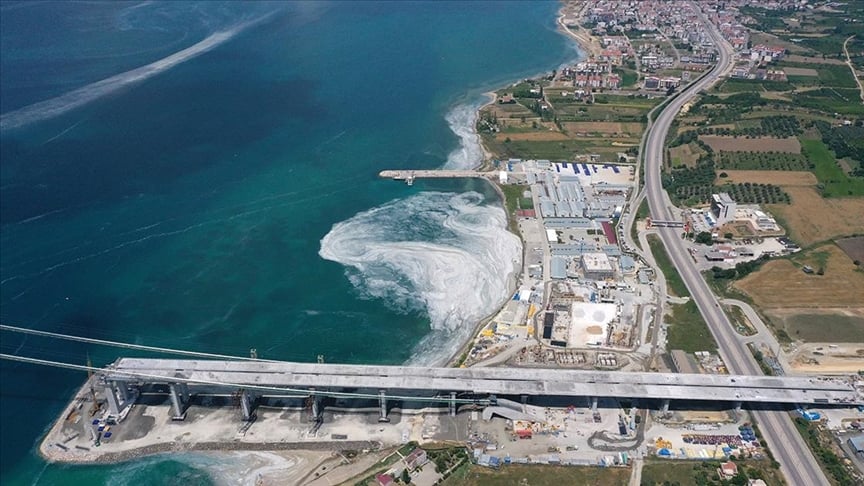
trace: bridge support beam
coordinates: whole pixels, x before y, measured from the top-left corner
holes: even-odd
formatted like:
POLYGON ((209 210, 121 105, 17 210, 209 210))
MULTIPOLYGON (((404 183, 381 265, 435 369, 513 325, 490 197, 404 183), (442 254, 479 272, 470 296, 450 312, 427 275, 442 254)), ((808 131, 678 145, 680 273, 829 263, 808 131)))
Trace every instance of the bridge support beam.
POLYGON ((185 404, 182 399, 178 384, 172 382, 169 386, 169 390, 172 407, 172 420, 179 421, 185 420, 186 417, 185 404))
POLYGON ((241 391, 240 398, 240 403, 243 420, 248 422, 254 420, 255 416, 254 411, 254 397, 245 389, 241 391))
POLYGON ((590 398, 591 404, 590 408, 592 412, 597 412, 598 406, 598 401, 599 401, 598 397, 592 397, 590 398))
POLYGON ((661 403, 661 412, 665 414, 669 412, 670 403, 670 399, 663 399, 661 403))
POLYGON ((451 417, 455 417, 457 413, 457 409, 456 400, 457 393, 455 392, 450 392, 449 409, 449 414, 451 417))
POLYGON ((382 389, 379 392, 379 399, 380 411, 379 422, 388 422, 390 421, 387 415, 387 405, 386 390, 382 389))
POLYGON ((115 416, 119 416, 121 406, 116 393, 114 386, 114 382, 106 382, 104 389, 104 394, 108 405, 109 413, 115 416))

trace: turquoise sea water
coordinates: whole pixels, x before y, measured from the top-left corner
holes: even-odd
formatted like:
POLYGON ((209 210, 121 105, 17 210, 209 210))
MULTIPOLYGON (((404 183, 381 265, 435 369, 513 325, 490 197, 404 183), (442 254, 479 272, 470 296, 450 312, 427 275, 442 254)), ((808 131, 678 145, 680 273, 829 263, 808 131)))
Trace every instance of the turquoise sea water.
MULTIPOLYGON (((0 134, 0 313, 3 323, 122 341, 239 355, 254 347, 266 358, 311 361, 323 353, 329 362, 436 363, 446 358, 475 322, 505 296, 504 270, 518 253, 518 243, 504 231, 504 215, 493 191, 478 182, 456 181, 403 185, 375 177, 382 168, 471 166, 479 155, 469 128, 483 92, 509 81, 557 67, 577 54, 554 28, 556 2, 315 3, 217 2, 72 3, 3 2, 0 6, 0 107, 6 128, 0 134), (124 78, 105 91, 95 82, 168 57, 221 31, 234 34, 210 49, 134 84, 124 78), (97 93, 94 100, 56 114, 33 105, 81 88, 97 93)), ((2 484, 210 484, 232 474, 191 456, 158 457, 111 466, 68 467, 47 465, 34 453, 40 437, 85 378, 81 374, 1 361, 0 366, 0 477, 2 484)), ((1 351, 66 362, 104 364, 132 352, 2 333, 1 351)))

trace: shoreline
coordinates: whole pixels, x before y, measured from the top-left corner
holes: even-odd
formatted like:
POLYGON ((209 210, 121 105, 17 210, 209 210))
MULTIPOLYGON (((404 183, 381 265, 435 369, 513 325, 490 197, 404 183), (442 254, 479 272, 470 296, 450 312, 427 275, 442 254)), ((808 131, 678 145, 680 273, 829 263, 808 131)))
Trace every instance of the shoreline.
MULTIPOLYGON (((522 252, 520 260, 520 268, 508 274, 507 279, 509 292, 506 299, 495 311, 485 318, 480 320, 474 327, 469 339, 459 347, 457 351, 445 362, 447 367, 456 367, 461 365, 464 360, 462 358, 472 346, 482 329, 500 313, 518 287, 518 283, 524 281, 525 242, 521 233, 516 233, 510 232, 518 237, 522 245, 522 252)), ((565 0, 557 13, 557 19, 558 31, 575 41, 582 56, 587 54, 592 55, 597 48, 592 46, 591 37, 587 38, 583 35, 575 33, 564 25, 565 11, 567 7, 565 0)), ((483 109, 497 102, 497 95, 494 90, 484 93, 490 100, 478 108, 474 118, 475 122, 474 130, 485 159, 473 169, 478 170, 492 170, 491 161, 497 157, 488 149, 483 139, 476 131, 476 123, 483 109)), ((496 182, 489 180, 490 184, 501 199, 503 207, 506 213, 507 201, 505 193, 496 182)), ((512 215, 506 214, 508 224, 512 215)), ((509 224, 507 230, 510 231, 509 224)))

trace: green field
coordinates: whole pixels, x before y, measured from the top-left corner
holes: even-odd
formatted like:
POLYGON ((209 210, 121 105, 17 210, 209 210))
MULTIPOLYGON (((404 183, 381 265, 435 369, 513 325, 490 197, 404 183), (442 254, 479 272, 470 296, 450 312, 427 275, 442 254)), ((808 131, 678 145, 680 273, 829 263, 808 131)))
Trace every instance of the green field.
POLYGON ((680 461, 659 460, 646 463, 643 468, 641 486, 667 486, 676 485, 680 486, 701 485, 747 484, 745 477, 751 479, 762 479, 770 486, 776 486, 784 484, 780 478, 778 470, 772 469, 769 461, 749 460, 737 461, 740 479, 735 479, 730 482, 721 482, 717 476, 716 470, 719 466, 719 462, 713 461, 680 461))
POLYGON ((774 170, 805 171, 809 169, 809 164, 807 158, 803 154, 783 153, 757 152, 715 152, 716 167, 719 169, 742 170, 774 170))
POLYGON ((664 276, 667 284, 667 291, 672 294, 682 297, 690 295, 680 275, 673 265, 659 236, 655 235, 648 235, 647 238, 650 248, 656 262, 664 276))
POLYGON ((667 349, 680 349, 686 352, 709 351, 713 352, 717 349, 717 345, 694 301, 690 300, 685 304, 676 304, 671 306, 672 314, 666 321, 670 324, 668 331, 668 340, 667 349))
POLYGON ((861 317, 838 314, 797 314, 783 319, 785 329, 788 334, 796 339, 800 339, 809 342, 818 342, 826 340, 826 336, 830 336, 831 342, 846 343, 853 343, 864 342, 864 321, 861 317))
POLYGON ((864 196, 864 179, 850 177, 843 171, 837 163, 834 155, 821 140, 801 139, 802 152, 814 166, 813 171, 819 182, 823 197, 835 197, 864 196))
POLYGON ((445 486, 516 486, 520 485, 541 486, 561 486, 568 485, 591 486, 623 486, 629 484, 630 468, 575 467, 571 466, 532 465, 507 465, 497 470, 476 466, 461 468, 441 484, 445 486))

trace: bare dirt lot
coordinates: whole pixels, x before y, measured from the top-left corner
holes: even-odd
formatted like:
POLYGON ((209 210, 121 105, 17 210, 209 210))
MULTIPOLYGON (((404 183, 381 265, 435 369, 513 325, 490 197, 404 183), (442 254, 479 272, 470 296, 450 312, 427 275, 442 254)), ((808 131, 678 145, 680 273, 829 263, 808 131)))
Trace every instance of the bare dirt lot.
POLYGON ((838 236, 864 233, 864 198, 847 198, 823 199, 814 187, 792 186, 782 186, 791 198, 791 205, 778 204, 766 206, 768 210, 780 218, 792 238, 801 245, 807 245, 820 241, 824 241, 838 236))
POLYGON ((752 170, 721 170, 729 176, 727 178, 717 179, 718 183, 742 183, 746 182, 755 183, 764 183, 784 186, 815 186, 818 182, 813 173, 806 171, 774 171, 752 170))
POLYGON ((758 306, 767 312, 775 308, 804 308, 811 309, 849 307, 861 308, 864 291, 864 272, 854 266, 851 259, 838 247, 832 243, 795 256, 792 260, 784 259, 769 261, 758 271, 735 283, 734 287, 748 294, 758 306), (810 265, 813 269, 824 268, 824 275, 807 274, 802 271, 802 265, 810 265))
POLYGON ((711 135, 700 135, 699 138, 710 146, 714 151, 730 151, 768 152, 801 153, 801 148, 798 139, 793 137, 787 138, 763 137, 750 139, 743 137, 738 137, 711 135))
POLYGON ((854 237, 850 238, 846 238, 837 240, 834 242, 854 261, 860 261, 864 262, 864 237, 854 237))
POLYGON ((860 370, 864 369, 864 342, 834 345, 819 342, 802 344, 787 356, 788 361, 797 372, 806 373, 855 373, 860 370))
POLYGON ((786 67, 784 67, 783 70, 787 75, 796 76, 814 76, 812 77, 818 76, 818 71, 814 69, 810 68, 786 67))

